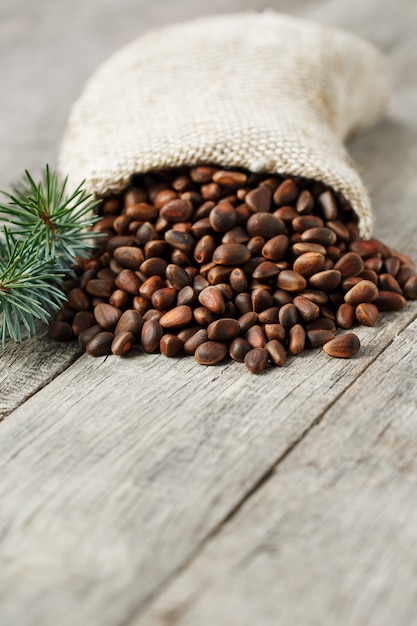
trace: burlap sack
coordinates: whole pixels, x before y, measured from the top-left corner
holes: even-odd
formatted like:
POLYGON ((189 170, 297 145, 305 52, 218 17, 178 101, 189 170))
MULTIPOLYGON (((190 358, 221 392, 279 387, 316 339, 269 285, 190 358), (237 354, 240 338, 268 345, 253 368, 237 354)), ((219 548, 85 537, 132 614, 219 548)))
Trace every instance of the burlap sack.
POLYGON ((369 236, 371 228, 371 212, 368 194, 343 144, 347 136, 375 122, 384 110, 387 96, 387 75, 384 59, 371 45, 346 32, 272 12, 251 13, 204 18, 148 33, 123 49, 102 65, 89 81, 71 113, 60 154, 60 172, 76 184, 85 178, 88 190, 100 196, 123 188, 134 173, 169 167, 205 163, 244 167, 250 170, 303 176, 323 181, 346 196, 359 216, 362 235, 369 236))

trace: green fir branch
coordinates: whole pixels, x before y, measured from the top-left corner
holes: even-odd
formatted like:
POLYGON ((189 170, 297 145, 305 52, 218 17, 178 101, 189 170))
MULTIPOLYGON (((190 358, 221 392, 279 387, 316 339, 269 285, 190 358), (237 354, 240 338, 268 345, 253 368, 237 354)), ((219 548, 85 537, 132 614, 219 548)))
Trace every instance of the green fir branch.
POLYGON ((47 323, 65 300, 65 295, 59 286, 63 276, 62 271, 51 259, 39 258, 39 254, 34 242, 28 239, 22 241, 15 239, 9 230, 3 227, 2 256, 0 263, 0 310, 2 314, 2 319, 0 335, 3 347, 8 336, 15 341, 22 341, 22 325, 28 332, 29 336, 35 333, 35 320, 40 320, 47 323))
POLYGON ((90 195, 85 194, 82 182, 72 193, 67 194, 67 179, 60 185, 56 172, 51 173, 47 164, 41 183, 36 183, 28 170, 22 183, 13 189, 13 193, 0 192, 7 198, 7 202, 0 205, 0 218, 8 223, 0 233, 0 342, 4 346, 8 338, 18 341, 22 340, 22 328, 26 329, 29 337, 36 332, 35 321, 40 320, 47 324, 66 299, 62 286, 63 277, 69 274, 77 258, 88 258, 94 248, 94 242, 100 234, 90 230, 98 218, 93 212, 97 204, 90 195))
POLYGON ((98 218, 94 214, 94 210, 98 203, 94 201, 92 195, 87 195, 83 188, 84 181, 70 194, 66 196, 67 178, 59 185, 56 172, 51 173, 47 164, 42 182, 36 183, 28 171, 24 172, 26 177, 20 186, 14 189, 18 193, 12 194, 1 192, 9 199, 7 204, 0 203, 0 216, 7 220, 8 224, 12 229, 14 236, 22 239, 30 236, 45 256, 59 261, 63 267, 74 262, 76 257, 88 257, 94 247, 93 243, 100 233, 88 231, 98 218))

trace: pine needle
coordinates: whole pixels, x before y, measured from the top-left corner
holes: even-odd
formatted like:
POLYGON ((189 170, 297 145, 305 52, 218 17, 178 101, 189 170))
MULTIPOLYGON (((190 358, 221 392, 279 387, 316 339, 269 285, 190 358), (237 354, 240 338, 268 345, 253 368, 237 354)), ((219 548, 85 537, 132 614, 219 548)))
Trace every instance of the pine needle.
POLYGON ((101 235, 90 230, 98 218, 94 213, 97 202, 83 190, 83 182, 71 193, 67 194, 67 179, 59 185, 56 172, 51 172, 47 164, 41 183, 36 183, 27 170, 22 184, 13 189, 13 193, 0 192, 7 198, 7 202, 0 205, 0 218, 6 219, 7 225, 0 233, 0 340, 3 347, 9 337, 15 341, 22 341, 22 329, 25 328, 29 336, 35 333, 35 319, 48 323, 66 298, 61 286, 63 277, 71 272, 71 268, 78 258, 88 258, 94 248, 94 240, 101 235))

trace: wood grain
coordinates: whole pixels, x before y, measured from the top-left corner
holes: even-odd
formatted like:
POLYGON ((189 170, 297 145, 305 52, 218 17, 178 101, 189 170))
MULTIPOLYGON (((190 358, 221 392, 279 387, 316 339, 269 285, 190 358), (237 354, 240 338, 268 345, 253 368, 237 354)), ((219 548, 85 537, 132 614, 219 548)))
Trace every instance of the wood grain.
POLYGON ((0 374, 0 421, 14 409, 67 368, 82 352, 81 348, 74 342, 62 344, 58 344, 49 338, 45 327, 39 326, 39 333, 30 340, 25 339, 21 344, 8 343, 6 348, 2 350, 0 360, 1 365, 0 374))
MULTIPOLYGON (((0 426, 0 623, 15 626, 72 626, 77 623, 95 626, 171 625, 274 626, 284 623, 320 625, 414 626, 416 560, 410 547, 416 542, 415 497, 415 332, 416 302, 400 313, 385 316, 375 329, 361 329, 362 354, 348 362, 333 360, 319 352, 292 359, 285 367, 255 378, 235 363, 206 369, 187 359, 170 361, 161 357, 136 354, 124 359, 77 358, 77 349, 50 343, 44 336, 2 354, 1 360, 1 409, 5 414, 23 402, 0 426)), ((248 1, 162 3, 74 1, 67 7, 42 0, 19 14, 10 0, 0 7, 0 42, 10 50, 10 56, 0 55, 1 72, 13 87, 2 96, 3 115, 0 119, 0 144, 13 147, 11 160, 1 154, 2 187, 21 170, 22 153, 27 165, 36 167, 55 150, 71 102, 96 63, 146 27, 207 12, 231 11, 254 6, 248 1), (28 78, 21 73, 25 61, 28 78)), ((290 11, 357 31, 382 47, 390 58, 394 87, 389 114, 379 125, 351 141, 351 150, 371 191, 377 215, 376 233, 392 246, 417 258, 417 162, 415 2, 333 1, 291 3, 290 11)), ((28 8, 28 0, 18 0, 20 8, 28 8)))
POLYGON ((0 607, 5 623, 32 624, 113 624, 145 602, 172 573, 194 554, 197 548, 257 486, 290 447, 294 446, 365 370, 417 311, 411 306, 399 315, 388 316, 378 329, 362 329, 361 337, 373 337, 360 357, 347 362, 329 358, 319 352, 294 359, 285 367, 256 378, 234 363, 207 369, 186 358, 174 363, 157 355, 132 356, 126 359, 95 359, 83 357, 18 409, 2 426, 0 448, 0 558, 3 564, 0 573, 0 607))
POLYGON ((414 548, 417 525, 417 389, 415 382, 417 375, 416 321, 397 337, 378 359, 378 369, 369 368, 324 415, 319 425, 279 464, 270 480, 257 492, 158 599, 150 609, 128 623, 132 626, 189 626, 208 624, 223 626, 262 626, 296 624, 307 626, 343 626, 356 624, 371 626, 414 626, 416 618, 417 588, 417 554, 414 548))

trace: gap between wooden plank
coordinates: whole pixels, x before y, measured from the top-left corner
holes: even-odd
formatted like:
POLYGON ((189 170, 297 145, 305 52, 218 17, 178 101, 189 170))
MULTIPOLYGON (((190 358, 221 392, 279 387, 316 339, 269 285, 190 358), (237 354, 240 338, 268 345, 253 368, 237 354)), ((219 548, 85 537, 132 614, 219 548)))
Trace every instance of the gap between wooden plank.
POLYGON ((229 523, 231 523, 251 497, 269 481, 275 474, 279 466, 307 437, 325 418, 344 395, 350 392, 352 386, 367 374, 369 367, 373 365, 402 333, 417 319, 417 310, 414 314, 401 328, 396 336, 391 337, 390 341, 372 358, 364 369, 360 371, 356 377, 352 379, 350 386, 342 389, 338 395, 334 397, 328 405, 289 446, 276 460, 271 466, 242 497, 222 520, 210 531, 202 542, 198 544, 192 553, 177 569, 173 570, 149 596, 143 599, 125 619, 119 622, 118 626, 130 626, 140 613, 148 608, 156 598, 164 592, 178 575, 188 569, 204 550, 229 523))
POLYGON ((360 328, 358 333, 372 341, 357 359, 342 362, 319 353, 294 358, 284 367, 255 378, 236 363, 207 369, 186 358, 173 364, 159 355, 106 360, 83 357, 21 407, 5 422, 0 441, 0 523, 2 568, 0 572, 0 604, 9 622, 50 624, 52 602, 61 624, 67 626, 68 606, 75 607, 80 621, 105 626, 117 623, 160 585, 229 514, 241 500, 315 418, 359 375, 386 343, 417 314, 410 304, 407 309, 386 318, 374 329, 360 328), (114 546, 114 559, 107 563, 109 546, 114 546), (80 599, 78 585, 91 590, 80 599), (103 579, 103 562, 113 575, 103 579), (105 591, 107 605, 103 614, 103 598, 98 597, 105 591), (312 394, 317 400, 312 407, 307 403, 312 394), (133 583, 139 575, 142 580, 139 588, 133 583))
POLYGON ((225 626, 237 623, 252 624, 255 611, 260 625, 280 624, 327 625, 366 624, 372 626, 411 626, 415 624, 415 602, 417 598, 417 562, 415 551, 410 550, 417 537, 415 498, 417 429, 415 419, 416 388, 413 382, 416 369, 416 345, 413 340, 417 327, 415 323, 402 331, 380 357, 381 367, 373 373, 369 370, 348 389, 323 417, 327 420, 288 455, 275 474, 238 513, 232 526, 222 528, 222 534, 204 547, 202 555, 190 562, 144 613, 124 622, 122 626, 188 626, 192 624, 214 623, 225 626), (369 399, 369 391, 374 385, 378 391, 372 411, 363 416, 355 402, 356 397, 360 406, 369 399), (230 622, 231 608, 240 600, 246 611, 239 622, 230 622), (407 356, 411 350, 413 367, 411 373, 407 356), (408 398, 407 407, 401 398, 405 392, 408 398), (229 591, 234 594, 229 603, 229 591), (296 596, 304 600, 297 604, 296 596))
POLYGON ((0 373, 0 427, 3 420, 17 408, 46 386, 76 361, 84 351, 76 342, 64 343, 57 343, 49 338, 47 329, 37 324, 38 334, 30 339, 24 339, 20 344, 14 344, 10 341, 0 355, 1 368, 0 373))

